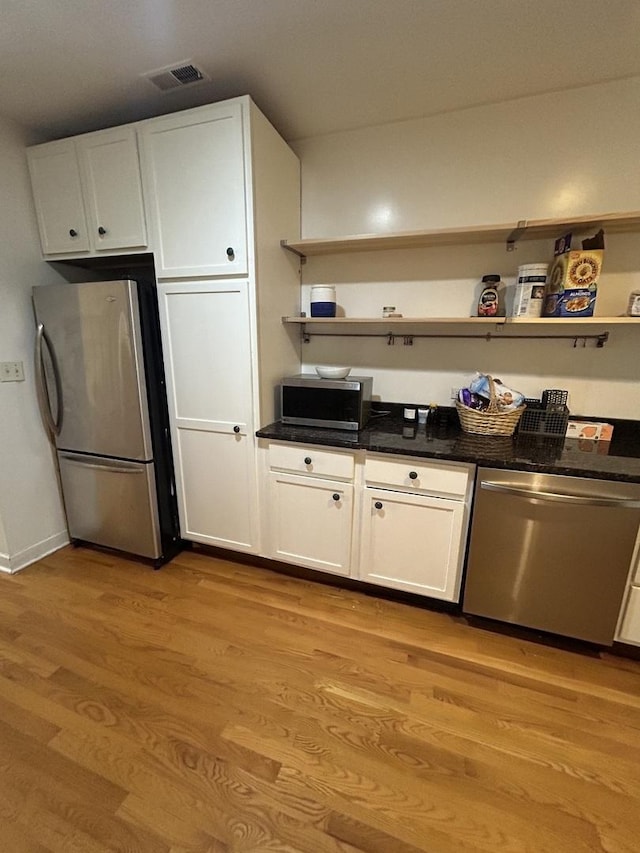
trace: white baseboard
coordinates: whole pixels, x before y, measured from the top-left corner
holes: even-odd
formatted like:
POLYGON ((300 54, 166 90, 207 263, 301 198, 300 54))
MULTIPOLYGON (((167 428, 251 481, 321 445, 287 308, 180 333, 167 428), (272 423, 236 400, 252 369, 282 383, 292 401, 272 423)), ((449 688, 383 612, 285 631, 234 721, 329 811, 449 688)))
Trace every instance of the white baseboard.
POLYGON ((14 573, 37 561, 67 545, 70 541, 67 530, 60 532, 13 555, 0 553, 0 571, 8 573, 14 573))

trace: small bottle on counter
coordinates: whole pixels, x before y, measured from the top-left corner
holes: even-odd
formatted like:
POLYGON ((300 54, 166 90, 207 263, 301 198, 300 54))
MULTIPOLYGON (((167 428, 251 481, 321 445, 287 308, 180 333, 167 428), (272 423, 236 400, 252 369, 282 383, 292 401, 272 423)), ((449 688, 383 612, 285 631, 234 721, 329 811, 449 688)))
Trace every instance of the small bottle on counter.
POLYGON ((433 440, 436 423, 438 419, 438 406, 434 403, 430 403, 426 420, 426 436, 428 441, 433 440))

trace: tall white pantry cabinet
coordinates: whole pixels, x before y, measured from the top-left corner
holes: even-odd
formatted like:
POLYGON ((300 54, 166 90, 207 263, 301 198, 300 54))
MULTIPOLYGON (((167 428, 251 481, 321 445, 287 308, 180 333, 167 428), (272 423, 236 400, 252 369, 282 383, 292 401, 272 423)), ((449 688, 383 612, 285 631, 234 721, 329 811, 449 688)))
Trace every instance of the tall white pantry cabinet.
MULTIPOLYGON (((181 534, 187 540, 255 554, 261 553, 256 429, 275 419, 274 389, 282 376, 299 370, 299 337, 280 322, 282 317, 299 312, 299 261, 279 247, 281 235, 300 232, 300 171, 298 158, 247 96, 135 123, 135 129, 149 249, 133 248, 154 253, 181 534)), ((65 239, 52 249, 44 219, 39 217, 44 258, 97 257, 100 243, 83 241, 81 248, 65 239)), ((36 207, 59 215, 59 203, 39 199, 36 162, 61 143, 51 143, 29 150, 36 207)), ((86 185, 73 185, 74 205, 89 207, 86 185)), ((46 188, 64 188, 64 182, 47 174, 46 188)), ((75 148, 81 152, 84 137, 75 137, 75 148)), ((128 201, 123 198, 123 216, 129 216, 128 201)))
POLYGON ((274 420, 273 389, 282 375, 298 368, 299 357, 297 337, 285 333, 281 321, 285 308, 297 310, 299 299, 298 263, 286 258, 278 243, 288 224, 300 232, 299 161, 249 98, 245 97, 143 122, 139 130, 143 184, 148 190, 149 224, 159 283, 159 304, 182 537, 199 543, 252 553, 261 551, 257 478, 257 446, 254 434, 261 424, 274 420))

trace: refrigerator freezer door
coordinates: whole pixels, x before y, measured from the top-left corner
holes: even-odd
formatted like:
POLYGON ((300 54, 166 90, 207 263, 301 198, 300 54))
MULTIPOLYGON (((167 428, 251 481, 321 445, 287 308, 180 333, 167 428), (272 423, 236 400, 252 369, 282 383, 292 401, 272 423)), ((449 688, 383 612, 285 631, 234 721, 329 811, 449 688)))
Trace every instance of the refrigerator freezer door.
POLYGON ((59 465, 70 534, 73 538, 155 559, 161 557, 161 544, 155 492, 155 471, 152 463, 138 463, 59 451, 59 465))
POLYGON ((57 419, 56 405, 61 405, 60 428, 56 441, 58 448, 119 458, 149 461, 152 455, 136 284, 128 280, 34 287, 33 296, 38 324, 42 325, 59 378, 60 402, 50 380, 52 371, 46 370, 49 399, 57 419))

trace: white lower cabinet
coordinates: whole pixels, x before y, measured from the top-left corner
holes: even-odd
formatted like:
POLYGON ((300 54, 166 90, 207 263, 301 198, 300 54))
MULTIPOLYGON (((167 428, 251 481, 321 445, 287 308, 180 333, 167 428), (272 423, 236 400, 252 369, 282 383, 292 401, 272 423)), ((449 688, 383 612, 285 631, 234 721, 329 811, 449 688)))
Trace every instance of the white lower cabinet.
POLYGON ((287 562, 346 576, 351 574, 353 506, 353 484, 330 481, 302 475, 292 475, 271 470, 268 481, 269 529, 270 552, 268 556, 287 562))
POLYGON ((265 479, 265 526, 266 556, 286 562, 354 578, 370 583, 453 602, 459 599, 475 466, 355 451, 350 453, 331 448, 272 441, 266 448, 265 479))
POLYGON ((640 646, 640 528, 637 538, 635 551, 631 567, 628 585, 621 609, 615 640, 621 642, 640 646))
POLYGON ((466 508, 463 501, 369 488, 365 488, 362 518, 362 533, 359 576, 361 580, 449 601, 459 600, 466 516, 466 508))
POLYGON ((629 591, 620 627, 619 633, 616 639, 620 641, 634 644, 640 646, 640 586, 632 586, 629 591))
POLYGON ((359 572, 361 580, 453 602, 459 600, 473 482, 474 465, 371 454, 365 458, 359 572))
POLYGON ((173 449, 177 460, 178 500, 183 538, 203 544, 249 552, 256 550, 257 534, 255 530, 256 509, 254 503, 255 492, 253 439, 243 428, 241 433, 233 433, 233 426, 221 424, 218 428, 203 430, 177 426, 175 433, 178 447, 173 449))

